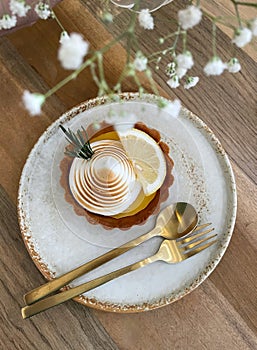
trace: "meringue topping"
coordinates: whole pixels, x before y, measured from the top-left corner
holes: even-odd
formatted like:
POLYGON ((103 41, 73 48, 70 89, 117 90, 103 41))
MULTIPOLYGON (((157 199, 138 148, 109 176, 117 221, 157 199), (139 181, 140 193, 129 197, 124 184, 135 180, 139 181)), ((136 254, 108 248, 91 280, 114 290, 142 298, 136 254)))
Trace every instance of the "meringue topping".
POLYGON ((110 140, 101 140, 90 143, 94 153, 90 161, 77 158, 74 159, 70 170, 69 179, 70 188, 73 195, 77 202, 84 208, 91 212, 107 216, 112 216, 126 211, 137 198, 142 188, 141 184, 137 179, 132 165, 127 156, 120 141, 110 140))

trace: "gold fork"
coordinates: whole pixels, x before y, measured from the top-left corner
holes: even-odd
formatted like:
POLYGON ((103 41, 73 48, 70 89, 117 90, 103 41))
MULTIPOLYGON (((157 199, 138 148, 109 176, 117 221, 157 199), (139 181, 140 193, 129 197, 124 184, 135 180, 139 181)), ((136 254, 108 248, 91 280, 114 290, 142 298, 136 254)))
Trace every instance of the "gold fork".
POLYGON ((206 232, 192 233, 189 237, 178 240, 169 240, 165 239, 161 244, 157 253, 150 257, 102 276, 73 288, 38 301, 31 305, 23 307, 21 311, 24 319, 32 316, 38 313, 60 304, 68 300, 106 283, 125 274, 159 260, 172 264, 178 263, 191 257, 206 249, 218 241, 214 239, 218 234, 206 235, 206 232))
MULTIPOLYGON (((102 255, 86 263, 43 285, 38 287, 24 295, 24 300, 27 305, 29 305, 56 291, 69 283, 73 280, 126 252, 144 242, 156 236, 160 236, 166 239, 176 239, 182 237, 184 237, 192 232, 195 228, 198 222, 198 215, 194 207, 188 203, 182 202, 178 202, 170 205, 161 211, 157 217, 155 227, 150 231, 128 242, 117 248, 113 249, 102 255)), ((204 224, 197 228, 199 231, 210 224, 204 224)))

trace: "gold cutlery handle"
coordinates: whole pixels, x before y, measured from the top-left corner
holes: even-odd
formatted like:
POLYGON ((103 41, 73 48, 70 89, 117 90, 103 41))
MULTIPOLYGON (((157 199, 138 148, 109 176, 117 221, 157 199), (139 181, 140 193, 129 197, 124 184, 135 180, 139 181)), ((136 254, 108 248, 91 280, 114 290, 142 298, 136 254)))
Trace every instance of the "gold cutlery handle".
POLYGON ((33 303, 58 290, 70 282, 79 277, 90 271, 111 260, 126 252, 142 243, 151 238, 161 233, 161 230, 158 228, 154 228, 153 230, 137 238, 126 243, 121 246, 114 249, 86 263, 81 266, 70 271, 59 277, 48 282, 43 285, 38 287, 24 295, 24 300, 27 305, 33 304, 33 303))
POLYGON ((109 281, 128 273, 160 259, 160 255, 158 253, 154 255, 136 263, 130 265, 117 270, 88 282, 60 293, 50 296, 31 305, 26 306, 21 309, 23 319, 30 317, 36 314, 58 305, 68 300, 84 293, 90 290, 106 283, 109 281))

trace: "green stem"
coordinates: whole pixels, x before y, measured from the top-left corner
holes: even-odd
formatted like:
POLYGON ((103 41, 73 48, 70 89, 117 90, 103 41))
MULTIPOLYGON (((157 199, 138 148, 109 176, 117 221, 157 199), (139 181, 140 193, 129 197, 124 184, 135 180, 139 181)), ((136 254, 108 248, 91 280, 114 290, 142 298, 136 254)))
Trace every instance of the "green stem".
POLYGON ((70 81, 76 78, 82 71, 93 63, 97 58, 98 53, 104 54, 107 51, 125 36, 128 34, 125 32, 116 37, 100 50, 94 53, 93 53, 92 57, 87 60, 76 70, 68 76, 47 92, 44 96, 47 98, 53 94, 65 85, 70 81))
POLYGON ((239 11, 238 8, 237 2, 233 2, 234 4, 234 6, 238 22, 240 28, 242 28, 242 24, 239 11))
POLYGON ((159 96, 159 92, 154 81, 152 77, 152 74, 150 70, 148 68, 145 72, 146 77, 147 77, 153 92, 154 92, 155 95, 159 96))
POLYGON ((179 25, 178 28, 177 33, 178 33, 176 37, 175 38, 173 45, 173 47, 172 47, 174 51, 175 51, 178 41, 179 36, 181 32, 181 29, 179 25))
POLYGON ((98 67, 99 71, 100 83, 105 80, 104 73, 103 62, 103 58, 102 54, 98 52, 97 55, 98 67))
POLYGON ((47 92, 44 96, 46 98, 50 97, 53 94, 65 85, 70 81, 74 79, 87 67, 92 64, 92 63, 96 58, 96 56, 93 56, 82 64, 79 69, 78 69, 61 81, 55 86, 47 92))
MULTIPOLYGON (((148 56, 148 59, 152 59, 152 58, 161 54, 164 54, 164 52, 169 52, 167 51, 175 50, 178 40, 179 35, 182 33, 183 33, 184 35, 185 31, 180 31, 180 26, 179 26, 177 31, 168 35, 169 36, 164 37, 165 40, 170 37, 175 36, 177 36, 176 37, 174 41, 173 45, 165 49, 155 52, 148 56)), ((151 62, 154 60, 149 61, 151 62)))
POLYGON ((134 79, 134 80, 136 83, 138 87, 138 88, 142 87, 142 86, 138 77, 135 73, 133 77, 134 79))
MULTIPOLYGON (((65 85, 70 81, 76 78, 83 70, 89 66, 98 58, 99 54, 103 55, 106 52, 114 45, 128 35, 129 31, 133 29, 133 25, 135 25, 135 18, 130 24, 128 31, 123 32, 111 41, 108 44, 98 51, 94 53, 92 53, 92 57, 87 60, 76 70, 68 76, 47 92, 44 96, 46 98, 50 97, 53 94, 65 85)), ((135 15, 131 17, 135 17, 137 15, 135 15)))
POLYGON ((187 40, 187 32, 186 30, 183 34, 183 42, 182 40, 183 46, 183 52, 185 53, 186 52, 187 40))
POLYGON ((128 33, 126 32, 124 32, 122 33, 111 41, 105 46, 97 52, 99 52, 103 54, 108 51, 111 47, 128 35, 128 33))
POLYGON ((99 72, 100 84, 99 95, 103 95, 106 91, 108 94, 109 90, 109 87, 105 79, 103 63, 103 58, 102 54, 98 52, 96 55, 97 55, 98 66, 99 72))
POLYGON ((129 69, 129 63, 127 64, 125 64, 125 66, 122 71, 117 82, 117 85, 120 85, 127 75, 127 73, 129 69))
POLYGON ((138 0, 134 6, 133 10, 134 10, 131 15, 130 20, 129 26, 127 31, 131 33, 134 33, 136 21, 137 15, 137 11, 139 8, 139 3, 140 1, 138 0))
POLYGON ((213 56, 217 56, 216 47, 216 23, 214 20, 212 23, 212 46, 213 56))
POLYGON ((63 32, 66 31, 62 24, 56 15, 56 13, 52 10, 51 9, 53 16, 54 14, 54 19, 55 19, 58 25, 59 25, 63 32))
POLYGON ((94 81, 98 88, 100 87, 100 83, 95 70, 95 63, 92 63, 90 66, 91 75, 94 81))
POLYGON ((223 19, 226 19, 223 17, 216 17, 215 20, 216 23, 219 23, 228 28, 230 28, 234 30, 237 28, 231 24, 224 21, 223 19))
POLYGON ((234 30, 235 30, 235 27, 232 25, 223 21, 224 18, 225 20, 225 17, 221 17, 221 16, 216 17, 211 15, 207 12, 203 10, 202 11, 205 17, 209 18, 212 22, 215 21, 217 23, 219 23, 225 26, 234 30))
POLYGON ((179 27, 180 28, 179 26, 177 31, 170 34, 162 38, 165 40, 170 38, 174 36, 178 36, 179 34, 185 32, 183 31, 184 32, 180 31, 179 27))
MULTIPOLYGON (((129 64, 131 56, 131 52, 132 42, 135 41, 136 41, 135 34, 135 29, 137 14, 137 12, 132 12, 130 19, 130 20, 127 31, 126 30, 127 34, 127 64, 129 64)), ((137 11, 139 7, 139 0, 137 0, 134 6, 134 10, 137 11)))
POLYGON ((245 3, 247 2, 235 1, 232 0, 232 2, 237 4, 238 5, 247 6, 252 7, 256 7, 257 9, 257 3, 253 3, 249 2, 245 3))
POLYGON ((130 63, 131 53, 131 48, 132 36, 130 32, 127 39, 127 51, 126 49, 127 53, 127 58, 126 63, 128 64, 130 63))

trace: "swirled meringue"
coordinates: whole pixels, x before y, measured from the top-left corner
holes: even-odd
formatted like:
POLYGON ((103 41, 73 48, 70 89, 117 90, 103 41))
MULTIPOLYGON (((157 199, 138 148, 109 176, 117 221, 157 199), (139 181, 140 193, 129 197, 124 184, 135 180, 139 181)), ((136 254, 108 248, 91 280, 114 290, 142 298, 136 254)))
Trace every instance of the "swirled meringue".
POLYGON ((124 150, 121 142, 113 140, 103 140, 90 143, 95 155, 89 160, 75 158, 72 163, 69 175, 69 181, 70 189, 75 199, 82 207, 91 212, 107 216, 113 216, 126 211, 137 198, 142 188, 141 184, 137 179, 133 167, 124 150))

